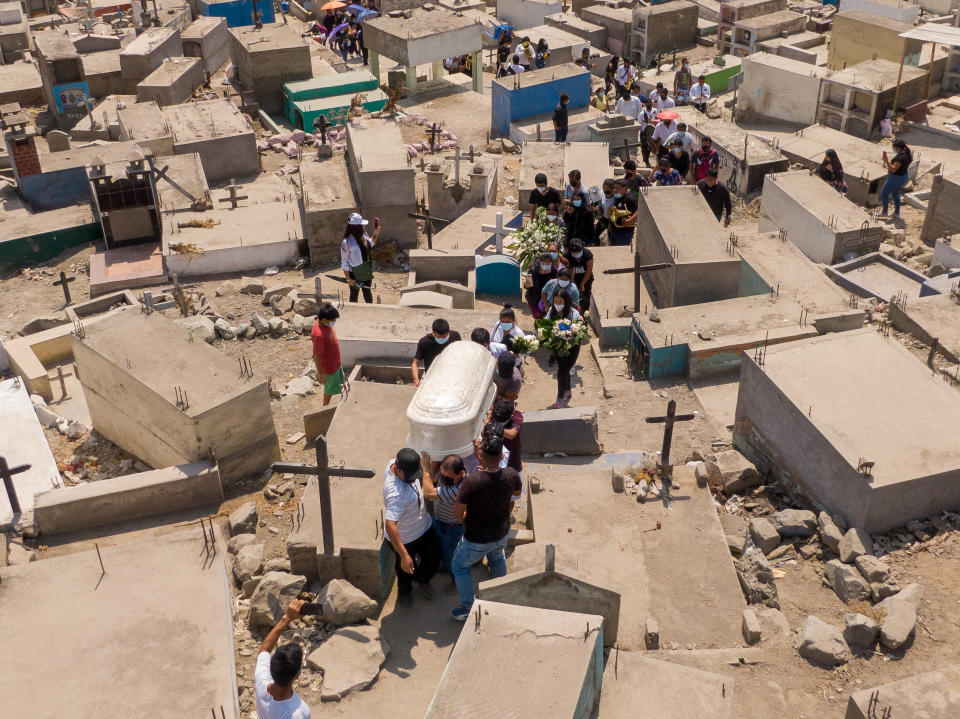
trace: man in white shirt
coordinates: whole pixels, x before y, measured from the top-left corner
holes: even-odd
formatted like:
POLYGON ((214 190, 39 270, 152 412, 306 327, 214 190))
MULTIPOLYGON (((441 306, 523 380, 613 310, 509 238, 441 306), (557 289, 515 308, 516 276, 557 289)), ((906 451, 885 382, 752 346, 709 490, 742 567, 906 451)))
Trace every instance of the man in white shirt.
POLYGON ((669 94, 666 88, 660 88, 657 96, 654 101, 654 107, 659 111, 675 107, 676 105, 675 101, 669 97, 669 94))
POLYGON ((705 75, 699 75, 697 83, 692 86, 689 93, 690 102, 700 112, 705 113, 706 105, 711 96, 711 89, 709 85, 705 83, 705 75))
POLYGON ((512 59, 512 63, 510 66, 510 72, 514 74, 519 74, 523 73, 527 69, 524 65, 520 64, 520 56, 514 55, 512 59))
POLYGON ((300 600, 293 600, 284 614, 262 642, 257 658, 254 679, 257 711, 259 719, 311 719, 310 709, 294 690, 293 686, 302 666, 303 653, 299 644, 291 643, 283 645, 271 656, 270 652, 275 648, 280 636, 290 623, 301 616, 300 611, 305 602, 300 600))
POLYGON ((624 59, 622 63, 617 69, 615 76, 615 83, 617 87, 618 95, 622 97, 626 97, 628 93, 629 87, 636 78, 636 71, 629 60, 624 59))
POLYGON ((514 52, 515 56, 515 60, 518 59, 520 64, 527 70, 532 62, 533 63, 535 59, 535 53, 529 39, 525 37, 516 47, 514 52))
POLYGON ((661 145, 665 146, 669 138, 677 130, 677 122, 671 119, 666 119, 660 121, 654 130, 651 140, 651 154, 657 154, 661 145))
POLYGON ((676 131, 671 134, 667 139, 666 143, 668 144, 676 140, 680 141, 683 149, 689 156, 698 148, 698 144, 693 137, 692 133, 689 133, 686 122, 678 122, 676 126, 676 131))
POLYGON ((639 97, 639 88, 633 87, 630 91, 629 95, 618 100, 615 109, 617 113, 634 119, 638 118, 640 111, 642 107, 642 103, 639 97))
POLYGON ((439 544, 432 525, 433 521, 424 501, 421 483, 422 471, 420 456, 414 449, 404 448, 398 452, 394 461, 389 464, 384 473, 383 495, 385 508, 385 535, 396 556, 395 567, 398 583, 397 604, 408 607, 412 602, 412 584, 416 580, 426 598, 431 599, 435 593, 429 582, 437 572, 441 558, 439 544))

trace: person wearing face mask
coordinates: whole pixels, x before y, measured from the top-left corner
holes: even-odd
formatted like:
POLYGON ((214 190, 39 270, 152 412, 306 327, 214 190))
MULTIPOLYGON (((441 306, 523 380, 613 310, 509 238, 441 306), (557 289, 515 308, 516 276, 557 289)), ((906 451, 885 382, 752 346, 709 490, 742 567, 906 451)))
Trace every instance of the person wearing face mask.
POLYGON ((602 232, 608 229, 610 222, 610 209, 614 203, 613 180, 608 178, 603 181, 602 188, 602 197, 601 201, 597 206, 597 213, 598 217, 596 225, 594 229, 594 237, 593 242, 599 244, 602 232))
POLYGON ((565 225, 567 242, 574 238, 579 238, 583 240, 592 238, 594 229, 594 214, 582 190, 578 189, 571 194, 570 198, 566 201, 563 219, 565 225))
POLYGON ((325 302, 318 310, 317 319, 311 331, 311 336, 313 351, 313 358, 318 380, 322 379, 324 385, 323 406, 329 405, 333 395, 340 395, 345 378, 341 363, 341 355, 338 340, 333 327, 340 315, 337 309, 329 302, 325 302))
POLYGON ((419 585, 424 596, 429 599, 435 595, 430 583, 439 566, 441 554, 440 547, 424 497, 421 480, 423 471, 420 455, 413 449, 405 447, 398 452, 395 459, 385 468, 383 489, 385 540, 395 555, 395 568, 398 588, 396 604, 409 607, 412 602, 412 588, 414 581, 419 585))
POLYGON ((669 97, 668 89, 664 88, 660 88, 657 96, 654 101, 654 105, 659 112, 667 109, 674 108, 676 105, 675 101, 669 97))
POLYGON ((680 140, 674 140, 668 144, 668 153, 667 157, 670 167, 678 172, 681 178, 685 177, 689 174, 690 168, 690 161, 689 157, 685 151, 680 140))
POLYGON ((708 136, 704 136, 701 140, 700 147, 693 154, 691 158, 691 168, 692 182, 698 182, 706 178, 710 169, 718 169, 720 161, 719 153, 712 146, 712 139, 708 136))
POLYGON ((451 331, 448 322, 441 318, 437 318, 432 324, 432 332, 422 337, 418 342, 415 355, 411 365, 411 372, 414 386, 419 388, 420 382, 419 368, 422 361, 424 372, 428 371, 431 364, 442 351, 451 343, 462 340, 460 334, 456 331, 451 331))
POLYGON ((639 88, 633 87, 625 96, 620 98, 615 107, 615 112, 630 118, 636 119, 642 107, 639 88))
POLYGON ((700 75, 696 84, 691 87, 689 94, 689 99, 692 105, 701 113, 705 113, 707 103, 711 96, 711 89, 709 85, 705 83, 705 75, 700 75))
POLYGON ((663 119, 657 125, 652 135, 651 142, 651 153, 659 156, 659 150, 661 145, 665 145, 671 136, 677 129, 676 121, 672 119, 663 119))
POLYGON ((658 159, 658 167, 650 172, 649 180, 652 185, 659 186, 674 186, 683 184, 683 178, 677 171, 671 167, 669 158, 662 154, 658 159))
POLYGON ((648 167, 650 166, 651 140, 655 129, 654 122, 657 112, 653 107, 652 101, 649 98, 644 101, 643 106, 638 114, 637 118, 640 124, 639 141, 644 164, 648 167))
POLYGON ((638 199, 640 191, 640 187, 649 185, 646 178, 639 175, 637 171, 637 166, 635 160, 628 160, 623 164, 624 174, 624 178, 628 191, 633 195, 634 199, 638 199))
POLYGON ((579 306, 585 311, 590 309, 590 302, 592 287, 594 281, 593 270, 594 257, 592 252, 584 247, 583 243, 577 239, 570 241, 569 250, 570 269, 573 273, 574 284, 580 293, 579 306))
POLYGON ((614 181, 613 203, 610 210, 610 226, 607 232, 612 246, 629 246, 633 238, 636 226, 638 207, 638 201, 629 190, 626 180, 618 179, 614 181))
POLYGON ((542 299, 542 290, 549 281, 557 277, 557 268, 554 260, 548 251, 540 254, 537 264, 530 269, 530 286, 526 288, 525 299, 534 319, 541 319, 546 311, 546 305, 541 305, 542 299))
POLYGON ((505 304, 501 310, 499 316, 499 321, 496 323, 491 331, 491 341, 505 344, 512 352, 512 340, 515 338, 520 338, 525 336, 524 332, 516 325, 516 313, 511 305, 505 304))
MULTIPOLYGON (((572 396, 570 378, 573 373, 580 351, 579 346, 575 346, 564 356, 556 356, 557 368, 557 400, 552 408, 561 408, 567 404, 572 396)), ((552 302, 545 319, 556 320, 577 321, 583 318, 574 306, 575 301, 567 290, 563 289, 558 292, 552 302)))
POLYGON ((544 173, 539 173, 534 177, 536 188, 532 190, 529 198, 530 212, 531 217, 536 216, 536 210, 540 207, 548 208, 552 204, 559 206, 563 199, 560 192, 549 185, 547 177, 544 173))
POLYGON ((578 289, 572 280, 573 274, 569 267, 563 267, 558 273, 557 278, 549 281, 545 284, 541 299, 544 307, 549 310, 553 302, 555 295, 559 292, 567 292, 572 298, 574 308, 579 306, 580 296, 578 289))
POLYGON ((683 122, 677 122, 676 129, 667 139, 667 143, 680 140, 684 151, 689 155, 693 153, 698 147, 697 143, 692 133, 688 131, 687 123, 683 122))
POLYGON ((675 96, 683 92, 685 95, 689 90, 692 84, 692 73, 687 57, 681 58, 681 67, 675 74, 673 87, 675 96))
POLYGON ((554 141, 557 143, 565 143, 567 139, 569 122, 568 104, 570 99, 568 94, 562 93, 559 97, 559 102, 555 109, 552 119, 555 134, 554 141))
POLYGON ((578 192, 582 191, 582 176, 580 170, 575 169, 568 172, 568 183, 566 186, 564 193, 564 199, 569 201, 572 197, 574 192, 578 192))
POLYGON ((464 532, 464 524, 454 516, 454 507, 461 483, 467 474, 462 457, 455 454, 446 455, 440 462, 432 462, 428 454, 424 451, 421 455, 422 473, 422 489, 424 498, 433 502, 433 526, 440 548, 442 566, 452 579, 452 560, 456 547, 464 532))
POLYGON ((732 204, 729 190, 718 180, 718 171, 715 167, 707 171, 706 177, 696 183, 697 188, 706 201, 718 221, 725 215, 723 222, 725 227, 730 225, 731 219, 732 204))
MULTIPOLYGON (((545 218, 545 222, 549 224, 556 225, 560 227, 565 227, 564 220, 560 217, 559 210, 559 203, 550 203, 547 208, 545 218)), ((558 257, 552 258, 556 261, 559 256, 558 252, 558 257)))

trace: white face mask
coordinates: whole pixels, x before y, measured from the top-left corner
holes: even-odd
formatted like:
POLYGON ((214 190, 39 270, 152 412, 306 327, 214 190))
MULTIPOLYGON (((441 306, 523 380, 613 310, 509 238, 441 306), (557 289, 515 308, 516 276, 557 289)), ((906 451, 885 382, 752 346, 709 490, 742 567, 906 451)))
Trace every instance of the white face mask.
POLYGON ((562 313, 565 305, 562 303, 554 303, 554 309, 558 312, 562 313))
POLYGON ((549 221, 554 221, 558 218, 556 214, 547 214, 545 218, 549 221))
POLYGON ((569 286, 571 281, 567 280, 559 279, 558 281, 558 285, 563 288, 565 288, 569 286))
POLYGON ((537 186, 538 191, 542 194, 546 194, 548 188, 543 186, 537 186))

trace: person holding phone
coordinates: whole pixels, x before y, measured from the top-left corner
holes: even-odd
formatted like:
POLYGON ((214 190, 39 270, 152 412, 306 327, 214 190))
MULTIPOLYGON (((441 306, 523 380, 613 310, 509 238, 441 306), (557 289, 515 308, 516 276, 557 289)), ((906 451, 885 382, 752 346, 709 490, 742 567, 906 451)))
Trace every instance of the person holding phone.
POLYGON ((372 236, 367 234, 365 228, 370 223, 357 212, 350 214, 341 244, 341 266, 350 288, 349 301, 356 302, 362 289, 364 301, 373 304, 372 288, 373 274, 370 250, 377 242, 381 230, 379 218, 374 219, 374 232, 372 236))
POLYGON ((271 655, 281 636, 291 622, 301 617, 301 611, 307 603, 296 599, 291 602, 283 615, 261 643, 257 657, 254 679, 257 712, 259 719, 311 719, 310 708, 294 690, 294 684, 301 670, 303 661, 303 651, 299 644, 292 642, 281 646, 271 655))
POLYGON ((892 143, 893 147, 897 152, 891 160, 885 150, 882 154, 882 161, 888 171, 887 178, 880 192, 880 200, 882 204, 882 212, 877 216, 883 218, 887 217, 890 197, 892 196, 894 203, 894 211, 890 219, 899 219, 901 206, 900 193, 908 181, 908 169, 912 161, 912 152, 902 139, 897 138, 892 143))

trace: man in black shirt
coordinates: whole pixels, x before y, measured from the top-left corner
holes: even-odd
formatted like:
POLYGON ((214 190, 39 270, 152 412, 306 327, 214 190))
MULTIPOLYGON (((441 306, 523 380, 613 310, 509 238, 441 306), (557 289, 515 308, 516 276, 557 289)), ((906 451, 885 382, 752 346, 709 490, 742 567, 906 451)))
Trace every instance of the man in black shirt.
POLYGON ((614 182, 614 199, 610 212, 610 224, 608 228, 608 235, 611 245, 618 246, 629 246, 634 235, 637 217, 638 207, 637 200, 629 190, 627 180, 618 178, 614 182))
POLYGON ((560 96, 558 105, 555 109, 552 120, 555 132, 555 143, 565 143, 567 138, 568 128, 568 114, 567 105, 569 101, 569 95, 563 92, 560 96))
POLYGON ((432 332, 422 337, 418 342, 415 356, 411 365, 411 370, 414 387, 420 386, 419 366, 422 361, 425 373, 435 359, 450 343, 462 340, 458 332, 450 330, 448 322, 443 319, 437 319, 432 324, 432 332))
POLYGON ((535 217, 537 208, 542 207, 546 209, 551 204, 555 204, 559 207, 563 202, 563 198, 560 192, 556 189, 549 186, 547 176, 543 173, 538 173, 535 177, 535 183, 536 187, 531 193, 529 200, 531 218, 535 217))
POLYGON ((724 226, 730 226, 732 206, 729 190, 718 179, 718 169, 711 167, 704 178, 695 184, 707 202, 719 222, 725 212, 724 226))
POLYGON ((493 578, 505 576, 507 569, 504 551, 509 533, 512 498, 521 495, 522 485, 519 474, 511 467, 499 468, 503 449, 502 433, 489 432, 485 429, 475 451, 479 464, 478 469, 462 481, 454 507, 454 516, 465 525, 464 535, 454 555, 451 568, 460 598, 461 604, 453 610, 452 616, 459 621, 466 621, 474 600, 474 587, 471 567, 486 557, 493 578))
POLYGON ((627 188, 634 198, 638 199, 641 186, 649 186, 649 182, 646 177, 640 176, 637 171, 637 166, 635 160, 628 160, 623 164, 624 172, 624 178, 627 183, 627 188))

